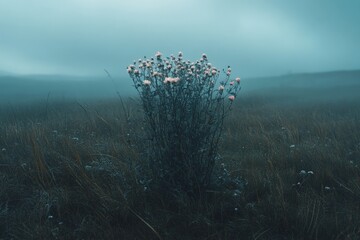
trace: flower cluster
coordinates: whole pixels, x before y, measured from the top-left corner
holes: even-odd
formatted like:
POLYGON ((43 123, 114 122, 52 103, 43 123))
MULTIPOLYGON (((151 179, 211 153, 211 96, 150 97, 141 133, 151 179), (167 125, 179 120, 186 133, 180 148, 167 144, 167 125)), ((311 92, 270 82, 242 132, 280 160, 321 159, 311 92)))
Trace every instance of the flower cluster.
MULTIPOLYGON (((170 57, 164 58, 161 52, 156 52, 155 57, 140 59, 127 67, 127 71, 134 82, 136 88, 141 92, 145 90, 148 92, 149 88, 143 89, 140 87, 145 86, 151 86, 154 91, 158 90, 157 88, 161 88, 160 84, 174 84, 182 82, 181 86, 184 87, 191 85, 205 86, 212 89, 214 88, 220 75, 220 71, 209 62, 206 54, 202 54, 202 57, 198 60, 194 62, 186 61, 183 60, 183 53, 179 52, 177 57, 171 55, 170 57)), ((224 98, 224 90, 227 94, 228 99, 233 102, 239 89, 240 78, 238 77, 230 81, 231 71, 230 65, 226 70, 224 70, 226 78, 218 84, 217 98, 224 98)))
POLYGON ((195 61, 183 60, 183 53, 179 52, 177 56, 163 57, 163 53, 157 52, 154 57, 141 59, 128 66, 127 70, 140 96, 145 118, 145 126, 146 139, 150 139, 146 154, 148 161, 147 165, 151 167, 156 182, 169 188, 191 192, 206 188, 210 182, 215 162, 218 155, 217 151, 224 120, 232 105, 240 89, 240 78, 231 79, 231 67, 229 66, 221 71, 210 63, 206 54, 202 54, 201 58, 195 61), (220 81, 221 73, 224 73, 220 81))
POLYGON ((166 79, 165 77, 164 83, 176 83, 181 79, 177 77, 175 78, 167 77, 166 79))

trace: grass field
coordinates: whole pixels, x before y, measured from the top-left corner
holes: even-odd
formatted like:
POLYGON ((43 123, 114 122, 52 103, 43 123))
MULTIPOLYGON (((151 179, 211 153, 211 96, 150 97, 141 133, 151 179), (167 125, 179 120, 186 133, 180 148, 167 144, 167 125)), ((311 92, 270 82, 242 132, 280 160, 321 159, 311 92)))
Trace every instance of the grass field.
POLYGON ((221 157, 215 166, 214 181, 222 180, 222 184, 210 189, 200 197, 195 199, 181 193, 170 195, 152 188, 151 182, 142 177, 143 150, 142 115, 136 99, 115 99, 91 101, 47 101, 18 105, 3 105, 0 110, 0 239, 261 239, 360 239, 360 103, 359 84, 354 83, 347 85, 309 89, 284 87, 246 92, 245 86, 225 124, 220 151, 221 157))

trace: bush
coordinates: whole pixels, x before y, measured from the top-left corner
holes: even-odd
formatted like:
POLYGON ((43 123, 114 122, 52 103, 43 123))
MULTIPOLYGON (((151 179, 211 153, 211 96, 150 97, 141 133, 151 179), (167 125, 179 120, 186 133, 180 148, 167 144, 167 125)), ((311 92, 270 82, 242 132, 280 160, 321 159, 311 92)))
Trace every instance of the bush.
POLYGON ((146 161, 153 175, 153 181, 168 190, 183 191, 190 193, 200 192, 207 188, 211 182, 211 177, 218 154, 218 147, 224 121, 240 89, 240 78, 230 79, 231 71, 230 67, 222 71, 224 75, 223 80, 218 82, 221 72, 209 63, 207 57, 204 53, 201 59, 194 62, 184 61, 181 51, 176 58, 174 56, 163 58, 161 53, 157 51, 155 58, 141 59, 128 67, 127 70, 134 83, 135 88, 139 93, 145 118, 145 133, 147 141, 146 150, 146 161))

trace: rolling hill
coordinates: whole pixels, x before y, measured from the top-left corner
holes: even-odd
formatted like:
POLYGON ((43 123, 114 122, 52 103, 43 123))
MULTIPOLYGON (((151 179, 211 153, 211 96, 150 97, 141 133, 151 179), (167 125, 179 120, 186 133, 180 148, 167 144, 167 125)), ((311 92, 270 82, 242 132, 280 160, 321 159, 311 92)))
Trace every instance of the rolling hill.
MULTIPOLYGON (((72 76, 50 75, 31 75, 27 76, 5 75, 0 76, 0 101, 3 103, 18 103, 43 100, 49 97, 53 100, 56 99, 87 99, 110 98, 116 97, 118 93, 123 96, 128 96, 136 93, 131 85, 131 81, 125 77, 118 79, 111 79, 106 76, 98 77, 84 77, 72 76)), ((301 99, 301 101, 318 99, 329 100, 360 98, 360 70, 342 71, 317 73, 295 74, 271 77, 255 78, 246 78, 242 80, 242 87, 241 96, 255 95, 259 96, 275 95, 281 98, 287 97, 301 99)))

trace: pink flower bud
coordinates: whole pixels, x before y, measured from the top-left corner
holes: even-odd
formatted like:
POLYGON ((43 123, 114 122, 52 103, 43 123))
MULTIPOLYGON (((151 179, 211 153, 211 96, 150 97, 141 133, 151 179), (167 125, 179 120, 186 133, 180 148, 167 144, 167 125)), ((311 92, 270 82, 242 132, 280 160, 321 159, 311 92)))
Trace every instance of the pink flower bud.
POLYGON ((235 100, 235 96, 232 95, 227 98, 231 101, 234 101, 235 100))
POLYGON ((166 84, 171 82, 172 80, 172 78, 168 77, 167 76, 163 82, 166 84))
POLYGON ((232 81, 229 83, 231 87, 232 86, 234 85, 234 81, 232 81))
POLYGON ((211 75, 216 75, 217 71, 213 69, 211 73, 213 74, 211 75))

